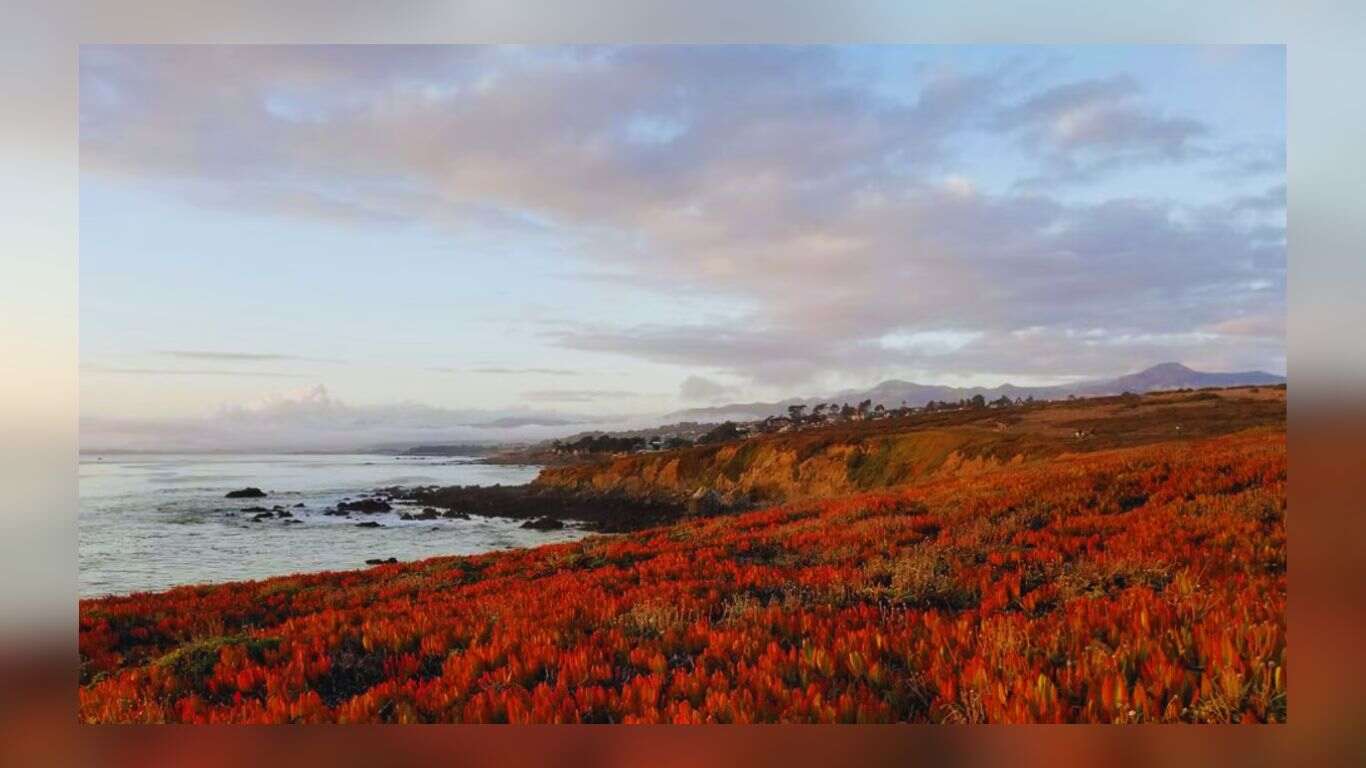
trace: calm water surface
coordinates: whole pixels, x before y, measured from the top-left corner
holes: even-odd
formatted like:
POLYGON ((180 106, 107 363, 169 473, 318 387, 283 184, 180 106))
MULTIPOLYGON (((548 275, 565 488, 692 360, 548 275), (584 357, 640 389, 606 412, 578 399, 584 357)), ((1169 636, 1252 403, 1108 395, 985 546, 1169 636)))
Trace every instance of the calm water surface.
POLYGON ((573 526, 549 532, 520 529, 520 521, 476 517, 469 520, 399 521, 398 513, 413 509, 396 504, 393 512, 347 518, 323 516, 323 510, 348 497, 353 500, 385 486, 523 484, 535 477, 539 467, 477 464, 467 457, 403 457, 357 454, 353 455, 190 455, 82 456, 79 465, 79 581, 81 597, 165 589, 173 586, 258 578, 301 572, 361 568, 366 559, 394 557, 404 561, 441 555, 470 554, 577 539, 587 534, 573 526), (252 522, 245 506, 287 506, 303 524, 287 525, 279 520, 252 522), (225 499, 226 492, 248 486, 258 487, 270 494, 264 499, 225 499), (379 521, 385 528, 356 528, 361 519, 379 521))

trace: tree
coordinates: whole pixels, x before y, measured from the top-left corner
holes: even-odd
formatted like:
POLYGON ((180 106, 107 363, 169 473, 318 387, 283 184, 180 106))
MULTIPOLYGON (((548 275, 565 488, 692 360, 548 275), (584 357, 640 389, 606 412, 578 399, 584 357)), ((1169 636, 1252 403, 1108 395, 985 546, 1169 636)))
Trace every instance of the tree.
POLYGON ((737 426, 733 421, 726 421, 704 434, 698 441, 699 444, 707 444, 723 442, 731 440, 738 439, 741 435, 737 426))
POLYGON ((788 406, 787 410, 791 419, 795 423, 801 421, 807 406, 803 404, 794 404, 788 406))
POLYGON ((980 393, 972 397, 970 401, 970 406, 975 409, 986 408, 986 403, 985 398, 980 393))

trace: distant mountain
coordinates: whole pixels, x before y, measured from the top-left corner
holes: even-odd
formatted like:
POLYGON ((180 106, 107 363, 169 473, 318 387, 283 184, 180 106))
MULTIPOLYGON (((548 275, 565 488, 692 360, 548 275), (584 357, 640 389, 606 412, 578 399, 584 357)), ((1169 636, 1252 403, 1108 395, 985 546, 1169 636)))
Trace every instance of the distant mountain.
POLYGON ((1079 385, 1072 390, 1077 394, 1113 394, 1127 391, 1138 392, 1186 388, 1245 386, 1268 386, 1286 382, 1287 378, 1260 371, 1222 373, 1200 372, 1175 362, 1170 362, 1157 365, 1140 372, 1119 377, 1113 380, 1079 385))
POLYGON ((930 401, 955 401, 980 395, 990 401, 1004 396, 1012 398, 1061 399, 1069 395, 1088 396, 1187 388, 1272 385, 1286 382, 1284 377, 1260 371, 1217 373, 1196 371, 1174 361, 1153 366, 1140 372, 1109 379, 1064 386, 1026 387, 1007 383, 996 387, 960 387, 921 384, 899 380, 887 380, 867 390, 846 390, 827 397, 811 398, 792 398, 775 402, 755 402, 689 409, 669 414, 666 418, 706 422, 753 420, 786 413, 789 405, 811 405, 828 402, 856 404, 866 398, 889 409, 903 405, 919 407, 930 401))

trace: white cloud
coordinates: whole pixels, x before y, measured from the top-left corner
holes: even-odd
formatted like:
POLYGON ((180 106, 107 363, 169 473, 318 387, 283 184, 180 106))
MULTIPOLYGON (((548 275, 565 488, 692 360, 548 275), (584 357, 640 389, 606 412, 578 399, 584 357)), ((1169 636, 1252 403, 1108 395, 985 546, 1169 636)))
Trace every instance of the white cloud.
POLYGON ((539 440, 580 430, 589 425, 602 428, 633 423, 626 417, 595 417, 551 411, 527 409, 496 411, 446 409, 410 402, 379 405, 352 405, 336 399, 323 384, 319 384, 246 402, 225 404, 204 417, 171 419, 117 419, 88 416, 81 419, 81 444, 83 451, 113 448, 167 451, 186 450, 358 450, 386 445, 469 441, 473 442, 539 440))
POLYGON ((737 387, 725 385, 715 381, 699 376, 693 375, 688 377, 681 383, 679 393, 680 399, 686 402, 697 402, 714 403, 728 397, 734 396, 738 391, 737 387))
MULTIPOLYGON (((909 101, 889 101, 826 48, 684 46, 551 49, 251 47, 92 48, 82 58, 82 145, 83 172, 163 181, 208 206, 356 223, 407 221, 552 232, 574 246, 590 272, 668 297, 686 294, 733 301, 736 318, 631 326, 591 325, 550 327, 548 337, 564 347, 692 367, 749 382, 795 386, 829 370, 871 376, 902 368, 1105 375, 1173 357, 1173 349, 1267 360, 1284 358, 1283 332, 1265 337, 1216 330, 1242 317, 1283 313, 1285 291, 1284 188, 1208 210, 1190 210, 1157 188, 1088 203, 1062 203, 1061 185, 1135 166, 1206 162, 1219 153, 1217 138, 1203 121, 1157 108, 1135 78, 1123 74, 1060 82, 1010 76, 1010 72, 931 70, 909 101), (954 170, 964 167, 955 153, 963 137, 984 135, 1016 149, 1038 175, 1010 192, 988 192, 954 170), (1112 338, 1080 350, 1074 332, 1098 327, 1112 338)), ((1249 150, 1248 163, 1274 171, 1275 156, 1249 150)))

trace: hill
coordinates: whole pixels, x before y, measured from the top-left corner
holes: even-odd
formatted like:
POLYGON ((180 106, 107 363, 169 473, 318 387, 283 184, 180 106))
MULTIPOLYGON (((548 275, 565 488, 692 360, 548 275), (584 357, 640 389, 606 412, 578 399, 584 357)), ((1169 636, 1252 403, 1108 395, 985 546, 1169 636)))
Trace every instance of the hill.
POLYGON ((968 475, 1047 458, 1175 440, 1186 440, 1284 424, 1285 392, 1280 389, 1235 388, 1213 391, 1159 393, 1045 402, 1001 408, 922 413, 901 418, 849 423, 669 451, 619 455, 577 464, 543 469, 534 484, 574 491, 678 501, 688 499, 700 491, 718 494, 714 502, 728 508, 828 496, 899 485, 941 475, 968 475))

